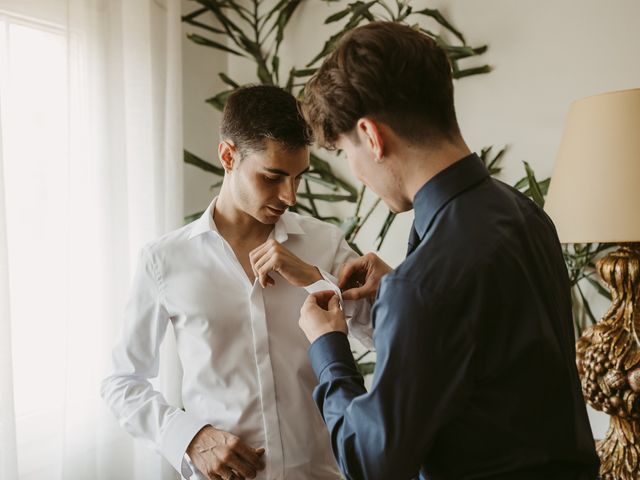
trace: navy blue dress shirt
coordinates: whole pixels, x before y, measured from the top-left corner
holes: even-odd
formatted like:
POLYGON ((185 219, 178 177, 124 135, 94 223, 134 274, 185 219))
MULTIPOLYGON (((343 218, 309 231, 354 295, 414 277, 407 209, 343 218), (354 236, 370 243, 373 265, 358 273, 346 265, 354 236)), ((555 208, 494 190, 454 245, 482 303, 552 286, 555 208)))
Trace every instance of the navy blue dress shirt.
POLYGON ((483 479, 526 480, 590 480, 596 478, 599 465, 577 373, 568 276, 554 225, 541 209, 515 189, 491 177, 479 157, 470 154, 426 182, 414 199, 415 218, 412 251, 401 265, 383 278, 372 313, 377 361, 371 390, 367 393, 344 334, 335 331, 318 338, 310 347, 310 359, 319 381, 313 395, 330 432, 333 451, 347 480, 405 480, 419 476, 433 480, 483 479))

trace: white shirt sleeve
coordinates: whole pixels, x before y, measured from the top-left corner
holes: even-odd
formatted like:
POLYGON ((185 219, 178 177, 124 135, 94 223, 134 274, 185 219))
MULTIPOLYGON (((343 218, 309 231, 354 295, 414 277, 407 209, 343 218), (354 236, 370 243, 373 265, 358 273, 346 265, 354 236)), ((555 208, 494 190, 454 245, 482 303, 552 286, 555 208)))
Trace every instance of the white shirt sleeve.
POLYGON ((155 390, 149 380, 158 376, 159 348, 165 334, 170 318, 163 302, 161 274, 149 249, 142 249, 126 309, 121 338, 114 349, 112 357, 112 374, 103 380, 101 386, 101 395, 123 428, 134 437, 141 440, 166 458, 172 466, 187 479, 193 474, 185 458, 186 449, 197 432, 206 424, 178 408, 169 405, 161 393, 155 390))
POLYGON ((320 291, 333 290, 339 297, 346 317, 349 329, 349 333, 359 341, 366 348, 370 350, 374 350, 373 335, 373 330, 371 316, 371 309, 372 303, 370 299, 350 300, 343 300, 338 284, 338 277, 343 266, 347 261, 359 257, 341 235, 336 251, 331 272, 327 272, 319 268, 318 269, 324 278, 304 288, 310 293, 315 293, 320 291))

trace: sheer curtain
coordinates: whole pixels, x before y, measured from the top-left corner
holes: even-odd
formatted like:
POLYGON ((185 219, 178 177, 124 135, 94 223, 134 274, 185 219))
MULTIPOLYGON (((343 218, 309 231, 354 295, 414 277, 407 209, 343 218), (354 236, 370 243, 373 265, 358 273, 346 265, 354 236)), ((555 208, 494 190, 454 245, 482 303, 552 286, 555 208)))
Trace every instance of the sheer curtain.
MULTIPOLYGON (((182 223, 181 25, 179 0, 0 0, 0 480, 164 479, 178 477, 156 454, 134 443, 109 414, 99 398, 99 382, 108 372, 110 352, 118 333, 133 264, 142 244, 182 223)), ((159 385, 170 401, 179 404, 179 369, 170 334, 163 347, 159 385)))

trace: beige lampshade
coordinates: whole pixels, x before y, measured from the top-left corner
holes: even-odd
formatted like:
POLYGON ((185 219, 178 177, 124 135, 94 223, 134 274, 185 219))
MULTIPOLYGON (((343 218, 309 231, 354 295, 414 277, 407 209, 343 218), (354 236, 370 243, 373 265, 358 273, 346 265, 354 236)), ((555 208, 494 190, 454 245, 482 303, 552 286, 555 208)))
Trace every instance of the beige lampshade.
POLYGON ((640 89, 632 89, 593 96, 576 101, 571 105, 544 208, 556 225, 561 243, 607 242, 618 243, 640 241, 640 89))

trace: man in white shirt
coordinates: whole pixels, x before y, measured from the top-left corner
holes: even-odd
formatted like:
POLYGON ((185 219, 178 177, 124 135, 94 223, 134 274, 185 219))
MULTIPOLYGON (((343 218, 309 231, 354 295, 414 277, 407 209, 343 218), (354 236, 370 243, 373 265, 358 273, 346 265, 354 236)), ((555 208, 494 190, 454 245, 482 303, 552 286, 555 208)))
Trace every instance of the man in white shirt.
MULTIPOLYGON (((113 353, 113 373, 103 381, 101 394, 126 431, 156 448, 184 478, 217 480, 256 478, 272 480, 337 479, 339 475, 324 425, 310 394, 317 383, 307 356, 308 341, 297 327, 298 313, 308 293, 331 289, 339 293, 335 276, 345 261, 355 257, 338 228, 286 210, 296 203, 296 192, 302 175, 308 170, 310 135, 294 97, 277 87, 257 86, 240 89, 229 97, 222 119, 219 158, 226 172, 220 192, 199 220, 161 237, 143 248, 126 310, 122 336, 113 353), (182 390, 183 410, 170 405, 148 380, 158 375, 158 350, 170 321, 173 327, 184 374, 182 390)), ((344 306, 353 313, 351 322, 353 334, 367 344, 370 334, 368 302, 344 306)))

